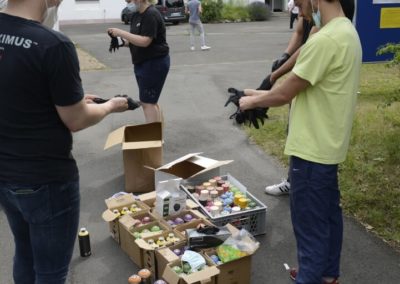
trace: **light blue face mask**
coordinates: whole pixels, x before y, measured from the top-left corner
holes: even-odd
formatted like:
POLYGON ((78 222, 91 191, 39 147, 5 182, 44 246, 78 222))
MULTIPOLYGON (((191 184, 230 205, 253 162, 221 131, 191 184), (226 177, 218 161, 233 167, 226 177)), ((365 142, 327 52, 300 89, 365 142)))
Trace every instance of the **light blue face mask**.
POLYGON ((137 5, 135 3, 131 2, 127 4, 128 9, 132 12, 137 12, 138 8, 137 10, 137 5))
POLYGON ((318 4, 317 11, 315 14, 312 2, 312 0, 310 0, 312 9, 312 16, 314 23, 317 28, 320 28, 321 26, 321 16, 319 8, 319 1, 318 4))

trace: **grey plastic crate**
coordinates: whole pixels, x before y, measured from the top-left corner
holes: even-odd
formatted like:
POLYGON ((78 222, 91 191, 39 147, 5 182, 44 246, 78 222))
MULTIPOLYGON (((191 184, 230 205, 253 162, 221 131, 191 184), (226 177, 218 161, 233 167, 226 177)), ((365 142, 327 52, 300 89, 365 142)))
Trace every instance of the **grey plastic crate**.
POLYGON ((199 202, 187 189, 185 185, 181 185, 182 190, 184 190, 189 197, 198 205, 203 214, 207 216, 212 223, 217 226, 223 226, 228 223, 230 223, 239 229, 244 228, 254 236, 260 235, 266 233, 266 212, 267 206, 265 205, 247 191, 245 187, 238 181, 229 174, 225 176, 221 176, 222 179, 231 181, 229 182, 243 192, 245 192, 247 197, 254 201, 257 205, 256 208, 243 211, 237 213, 233 213, 226 216, 221 216, 215 217, 211 216, 204 206, 202 206, 199 202))

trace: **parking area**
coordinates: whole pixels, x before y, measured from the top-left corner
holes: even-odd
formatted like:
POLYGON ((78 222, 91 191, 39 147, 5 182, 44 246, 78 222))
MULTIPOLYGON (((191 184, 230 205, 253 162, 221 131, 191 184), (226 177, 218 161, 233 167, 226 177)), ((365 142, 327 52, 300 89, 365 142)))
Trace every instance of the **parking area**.
MULTIPOLYGON (((296 247, 290 220, 288 196, 272 197, 263 193, 264 185, 278 182, 287 172, 276 159, 268 155, 250 141, 243 130, 227 118, 234 110, 233 106, 223 108, 228 95, 227 87, 246 88, 256 88, 270 69, 272 61, 283 53, 292 32, 289 28, 289 19, 285 17, 273 17, 269 22, 260 22, 205 25, 207 43, 212 49, 208 51, 201 51, 199 41, 195 51, 189 51, 188 24, 167 25, 167 38, 171 51, 171 68, 160 101, 165 116, 164 142, 164 163, 168 162, 189 153, 202 152, 205 156, 219 160, 235 160, 222 168, 222 173, 230 173, 243 183, 253 195, 267 205, 267 233, 256 238, 262 244, 253 258, 251 283, 274 284, 292 284, 283 265, 296 266, 296 247)), ((81 172, 81 210, 80 225, 89 229, 93 254, 87 258, 80 258, 78 244, 75 249, 67 284, 95 284, 126 283, 129 276, 138 270, 109 235, 108 226, 100 217, 105 208, 104 199, 123 189, 123 169, 121 148, 117 146, 108 150, 103 150, 108 133, 122 125, 144 123, 143 112, 139 110, 111 115, 98 125, 74 134, 74 154, 81 172)), ((117 27, 129 30, 128 26, 118 22, 61 26, 61 30, 79 46, 107 66, 105 70, 87 71, 81 73, 85 91, 107 98, 122 93, 137 97, 137 87, 133 74, 129 51, 126 47, 114 53, 108 53, 109 39, 106 32, 107 27, 117 27)), ((345 218, 345 228, 341 283, 346 284, 362 283, 367 284, 383 283, 388 284, 398 283, 400 278, 400 255, 370 233, 351 218, 345 218)), ((0 207, 0 283, 12 283, 12 258, 14 247, 4 214, 0 207)))

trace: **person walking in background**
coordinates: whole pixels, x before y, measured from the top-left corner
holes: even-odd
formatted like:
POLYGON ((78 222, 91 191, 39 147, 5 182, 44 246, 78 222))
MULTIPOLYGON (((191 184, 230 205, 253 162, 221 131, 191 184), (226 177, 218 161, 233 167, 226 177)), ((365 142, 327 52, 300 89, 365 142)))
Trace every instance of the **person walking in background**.
POLYGON ((296 19, 297 21, 298 19, 299 9, 295 4, 294 0, 290 0, 288 4, 288 8, 290 15, 290 29, 293 29, 293 25, 296 19))
POLYGON ((289 130, 284 153, 290 157, 289 175, 291 184, 290 207, 293 227, 297 245, 297 254, 299 268, 290 270, 290 276, 298 284, 339 284, 340 260, 343 236, 343 222, 338 181, 338 165, 346 159, 355 112, 362 59, 362 49, 358 34, 350 20, 346 18, 339 0, 299 0, 299 8, 308 18, 312 17, 316 27, 321 29, 303 45, 291 74, 281 85, 269 91, 244 90, 245 95, 239 101, 241 110, 253 109, 257 107, 267 107, 280 106, 291 102, 289 130))
POLYGON ((195 49, 195 36, 194 34, 196 29, 197 29, 200 35, 201 45, 201 50, 208 50, 212 47, 207 46, 205 42, 205 35, 203 25, 200 18, 200 14, 202 13, 202 8, 201 4, 199 0, 189 0, 186 6, 185 7, 185 12, 189 14, 190 34, 190 50, 194 51, 195 49))
POLYGON ((15 283, 34 284, 65 284, 78 230, 80 205, 79 176, 77 165, 71 153, 73 141, 72 133, 84 129, 97 123, 110 113, 128 110, 128 102, 126 98, 113 98, 103 104, 93 104, 94 95, 84 95, 79 70, 78 57, 73 43, 64 35, 40 24, 46 19, 50 9, 60 4, 62 0, 9 0, 7 5, 0 15, 0 34, 7 39, 0 42, 0 202, 8 221, 15 242, 15 254, 13 260, 13 278, 15 283))
POLYGON ((162 113, 158 101, 170 68, 170 64, 169 47, 166 40, 166 30, 163 18, 158 10, 147 0, 131 0, 136 6, 136 12, 132 15, 130 28, 130 32, 125 31, 117 28, 109 28, 107 32, 111 37, 119 37, 122 42, 121 46, 128 46, 130 49, 132 63, 134 66, 134 72, 138 86, 140 102, 144 112, 145 120, 148 123, 162 121, 162 113))

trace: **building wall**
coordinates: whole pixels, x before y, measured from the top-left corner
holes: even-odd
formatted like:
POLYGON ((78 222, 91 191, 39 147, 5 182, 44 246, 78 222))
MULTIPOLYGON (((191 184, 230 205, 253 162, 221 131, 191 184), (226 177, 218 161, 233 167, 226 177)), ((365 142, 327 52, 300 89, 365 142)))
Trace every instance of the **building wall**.
POLYGON ((106 21, 120 19, 121 10, 126 6, 126 2, 123 0, 90 0, 88 1, 64 0, 61 5, 59 9, 59 19, 61 22, 76 21, 106 21))

